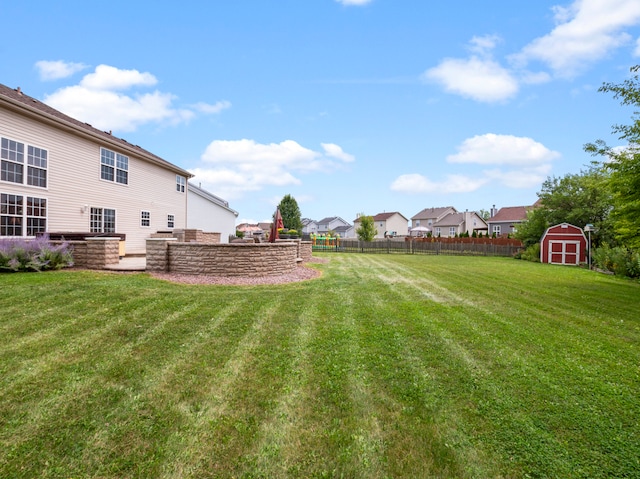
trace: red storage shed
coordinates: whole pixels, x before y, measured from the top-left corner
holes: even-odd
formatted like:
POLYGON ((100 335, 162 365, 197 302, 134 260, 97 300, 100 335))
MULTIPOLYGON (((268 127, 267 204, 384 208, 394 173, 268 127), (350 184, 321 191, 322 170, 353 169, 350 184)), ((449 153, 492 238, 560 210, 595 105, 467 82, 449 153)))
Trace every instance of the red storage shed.
POLYGON ((541 255, 540 259, 542 263, 569 265, 578 265, 586 262, 587 240, 582 229, 573 225, 566 223, 562 223, 548 228, 541 239, 541 255))

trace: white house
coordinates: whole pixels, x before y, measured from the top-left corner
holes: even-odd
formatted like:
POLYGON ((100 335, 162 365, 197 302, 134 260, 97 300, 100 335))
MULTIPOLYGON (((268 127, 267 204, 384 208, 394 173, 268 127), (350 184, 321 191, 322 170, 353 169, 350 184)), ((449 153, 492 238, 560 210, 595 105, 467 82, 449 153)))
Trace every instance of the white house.
POLYGON ((239 213, 230 208, 228 202, 189 182, 188 187, 187 227, 191 229, 198 229, 207 232, 215 232, 220 233, 220 239, 221 243, 229 243, 229 235, 235 235, 236 229, 235 222, 239 213))
MULTIPOLYGON (((385 238, 391 236, 406 236, 408 233, 408 219, 398 212, 384 212, 373 216, 374 226, 377 231, 375 238, 385 238)), ((354 232, 360 227, 360 216, 354 220, 354 232)))
POLYGON ((187 228, 187 179, 192 176, 189 172, 137 146, 68 116, 25 94, 19 88, 15 89, 0 85, 0 237, 31 237, 43 232, 69 232, 101 234, 122 233, 126 235, 126 254, 143 254, 146 248, 146 238, 155 231, 187 228))

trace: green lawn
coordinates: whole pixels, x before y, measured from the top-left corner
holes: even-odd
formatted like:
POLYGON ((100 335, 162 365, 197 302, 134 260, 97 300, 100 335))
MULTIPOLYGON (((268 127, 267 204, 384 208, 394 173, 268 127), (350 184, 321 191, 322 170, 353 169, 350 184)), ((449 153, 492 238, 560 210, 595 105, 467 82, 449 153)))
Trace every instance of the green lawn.
POLYGON ((70 478, 343 477, 347 478, 438 477, 518 477, 640 477, 640 283, 573 268, 542 265, 502 258, 390 255, 320 254, 330 263, 313 265, 324 273, 319 280, 276 286, 192 286, 167 283, 146 275, 76 271, 0 274, 0 478, 70 478))

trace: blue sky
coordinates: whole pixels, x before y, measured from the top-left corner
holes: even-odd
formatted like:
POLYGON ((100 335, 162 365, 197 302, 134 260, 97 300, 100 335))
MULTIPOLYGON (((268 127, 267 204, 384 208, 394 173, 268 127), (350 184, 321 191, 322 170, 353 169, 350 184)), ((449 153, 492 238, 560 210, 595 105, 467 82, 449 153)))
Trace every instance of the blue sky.
POLYGON ((640 4, 639 0, 513 1, 500 0, 432 2, 419 0, 242 0, 128 2, 33 1, 3 4, 0 83, 21 90, 72 116, 132 142, 196 174, 191 181, 228 201, 239 214, 238 221, 267 221, 284 195, 291 194, 297 199, 303 217, 318 219, 337 215, 350 222, 358 215, 397 211, 409 218, 424 208, 451 205, 462 211, 533 204, 545 178, 578 172, 593 159, 583 151, 583 144, 602 138, 614 147, 620 142, 610 134, 612 124, 629 124, 633 111, 597 89, 605 82, 619 83, 629 76, 629 68, 640 62, 640 4))

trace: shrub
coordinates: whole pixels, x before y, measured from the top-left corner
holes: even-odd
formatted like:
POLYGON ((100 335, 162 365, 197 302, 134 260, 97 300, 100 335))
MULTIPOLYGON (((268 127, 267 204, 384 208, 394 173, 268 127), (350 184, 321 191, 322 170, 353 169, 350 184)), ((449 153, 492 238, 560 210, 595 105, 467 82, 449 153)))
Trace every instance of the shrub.
POLYGON ((240 230, 236 230, 235 236, 238 238, 243 238, 245 236, 245 232, 240 230))
POLYGON ((72 251, 67 242, 57 246, 51 244, 47 234, 33 240, 17 239, 0 239, 0 271, 41 271, 59 269, 73 265, 72 251))
POLYGON ((524 250, 517 253, 513 258, 534 262, 540 262, 540 243, 535 243, 524 250))
POLYGON ((617 275, 635 278, 640 277, 640 253, 629 249, 625 247, 615 247, 611 248, 608 244, 604 244, 593 251, 592 261, 594 265, 603 270, 613 272, 617 275))

